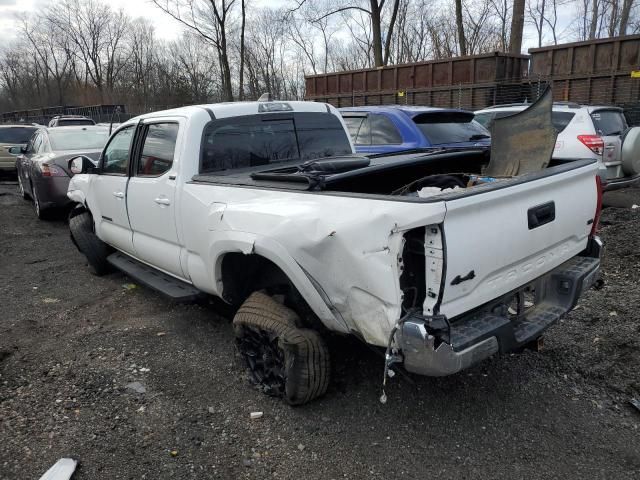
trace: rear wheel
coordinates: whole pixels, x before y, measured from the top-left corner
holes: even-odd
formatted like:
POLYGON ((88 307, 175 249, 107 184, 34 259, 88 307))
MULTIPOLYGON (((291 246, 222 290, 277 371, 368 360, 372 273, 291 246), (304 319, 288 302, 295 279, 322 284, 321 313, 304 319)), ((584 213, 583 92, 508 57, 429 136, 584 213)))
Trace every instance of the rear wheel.
POLYGON ((291 405, 302 405, 324 394, 328 386, 330 373, 330 364, 329 353, 325 343, 318 333, 311 329, 299 328, 296 324, 298 317, 294 312, 262 292, 254 292, 242 305, 235 316, 233 322, 237 346, 246 363, 251 379, 265 394, 282 398, 291 405))
POLYGON ((37 189, 32 185, 32 193, 34 208, 36 215, 39 219, 44 220, 48 218, 49 214, 49 210, 42 207, 40 200, 37 193, 37 189))
POLYGON ((26 192, 23 184, 22 179, 19 173, 18 174, 18 188, 19 192, 23 199, 25 199, 25 200, 30 198, 28 194, 26 192))
POLYGON ((69 226, 72 237, 79 250, 86 256, 90 270, 94 274, 99 276, 103 275, 109 271, 110 267, 106 259, 110 253, 110 247, 95 235, 93 227, 93 221, 90 212, 84 212, 71 216, 69 220, 69 226))

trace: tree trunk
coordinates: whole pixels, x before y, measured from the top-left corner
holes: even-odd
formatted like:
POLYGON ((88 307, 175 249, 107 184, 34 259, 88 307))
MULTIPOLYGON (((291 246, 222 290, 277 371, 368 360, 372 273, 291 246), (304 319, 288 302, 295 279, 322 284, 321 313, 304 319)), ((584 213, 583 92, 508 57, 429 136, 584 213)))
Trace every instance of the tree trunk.
POLYGON ((589 39, 594 39, 596 36, 598 20, 599 8, 598 0, 592 0, 592 6, 590 26, 589 33, 589 39))
POLYGON ((619 35, 626 35, 627 28, 631 10, 634 2, 634 0, 624 0, 620 16, 619 29, 619 35))
POLYGON ((455 7, 456 23, 458 39, 459 47, 459 52, 461 56, 467 56, 467 49, 462 12, 462 0, 455 0, 455 7))
POLYGON ((374 65, 377 67, 384 65, 383 60, 381 29, 381 15, 380 8, 378 4, 378 0, 370 0, 371 10, 371 18, 374 58, 374 65))
POLYGON ((242 19, 241 22, 240 45, 240 53, 239 82, 239 99, 241 102, 244 98, 244 94, 243 90, 244 86, 244 78, 245 44, 245 33, 246 13, 245 9, 246 5, 246 0, 241 0, 241 15, 242 19))
POLYGON ((513 5, 513 10, 510 37, 510 44, 509 51, 512 53, 521 54, 524 23, 525 0, 514 0, 513 5))
POLYGON ((391 47, 391 42, 393 34, 394 27, 396 22, 398 12, 400 0, 395 0, 393 7, 392 15, 389 23, 388 30, 385 42, 385 49, 383 63, 385 65, 387 65, 389 60, 391 47))
POLYGON ((545 18, 545 14, 546 0, 542 0, 540 11, 540 16, 538 32, 538 47, 541 47, 542 45, 543 27, 543 23, 545 18))

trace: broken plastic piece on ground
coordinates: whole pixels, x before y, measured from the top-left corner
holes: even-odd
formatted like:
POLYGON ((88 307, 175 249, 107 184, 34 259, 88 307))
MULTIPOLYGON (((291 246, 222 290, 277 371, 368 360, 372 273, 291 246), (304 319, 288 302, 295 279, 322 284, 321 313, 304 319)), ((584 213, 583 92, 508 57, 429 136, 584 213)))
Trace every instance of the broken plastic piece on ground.
POLYGON ((253 419, 258 419, 262 417, 263 416, 263 412, 259 411, 260 412, 251 412, 250 414, 250 418, 253 419))
POLYGON ((138 287, 136 284, 132 283, 127 283, 122 285, 122 288, 126 290, 132 290, 137 288, 138 287))
POLYGON ((40 477, 40 480, 69 480, 73 474, 77 466, 78 461, 71 458, 62 458, 55 463, 51 468, 40 477))

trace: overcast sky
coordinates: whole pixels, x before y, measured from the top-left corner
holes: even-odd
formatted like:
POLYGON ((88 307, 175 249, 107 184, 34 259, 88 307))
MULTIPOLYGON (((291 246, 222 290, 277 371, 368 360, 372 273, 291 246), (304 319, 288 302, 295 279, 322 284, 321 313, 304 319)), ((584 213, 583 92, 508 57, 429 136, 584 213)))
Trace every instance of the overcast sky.
MULTIPOLYGON (((152 21, 155 26, 157 35, 162 38, 170 39, 180 35, 181 28, 177 22, 154 6, 147 0, 107 0, 114 9, 121 8, 132 17, 144 17, 152 21)), ((8 42, 16 37, 15 27, 16 21, 16 15, 35 11, 42 8, 48 3, 56 0, 0 0, 0 48, 8 42)), ((530 26, 526 26, 525 29, 523 50, 536 45, 536 39, 535 30, 530 26)), ((572 13, 571 6, 559 6, 559 25, 566 26, 572 13)), ((267 4, 275 2, 282 4, 287 2, 284 0, 253 0, 253 5, 267 4)), ((563 26, 557 30, 561 31, 563 26)))

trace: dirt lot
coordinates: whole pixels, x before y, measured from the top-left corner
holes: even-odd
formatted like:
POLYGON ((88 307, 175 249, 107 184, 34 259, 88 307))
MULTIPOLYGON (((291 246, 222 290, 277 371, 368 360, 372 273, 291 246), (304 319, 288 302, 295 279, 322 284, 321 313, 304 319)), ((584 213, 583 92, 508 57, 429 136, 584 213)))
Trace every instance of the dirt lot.
POLYGON ((640 397, 640 271, 640 209, 628 208, 640 202, 640 190, 625 191, 621 208, 606 209, 601 233, 606 243, 605 287, 584 297, 578 308, 546 334, 545 350, 495 358, 461 374, 446 378, 394 378, 387 390, 388 404, 379 404, 382 359, 361 344, 337 339, 330 341, 335 365, 330 391, 324 398, 302 408, 290 408, 257 392, 247 382, 233 348, 229 314, 214 305, 176 306, 144 288, 129 288, 131 280, 116 272, 100 279, 89 274, 82 257, 71 244, 64 220, 38 222, 30 204, 15 194, 15 185, 4 181, 0 191, 0 479, 34 479, 62 456, 71 456, 81 460, 76 479, 253 478, 311 479, 364 478, 640 478, 640 413, 629 405, 629 398, 640 397), (137 394, 125 387, 136 380, 147 389, 137 394), (262 419, 250 420, 252 411, 264 411, 262 419))

